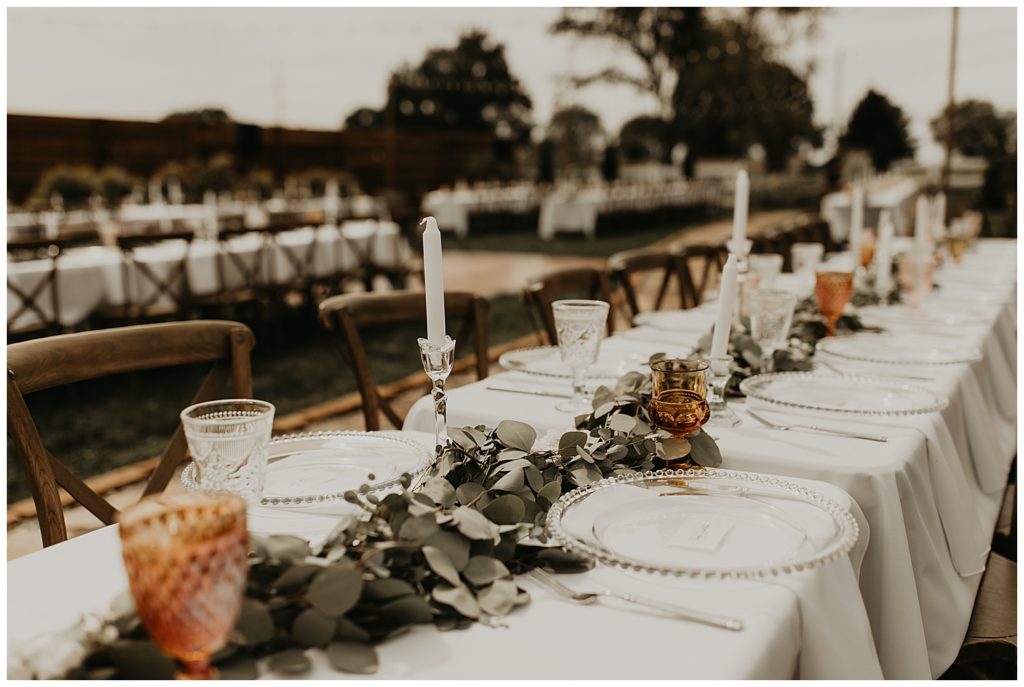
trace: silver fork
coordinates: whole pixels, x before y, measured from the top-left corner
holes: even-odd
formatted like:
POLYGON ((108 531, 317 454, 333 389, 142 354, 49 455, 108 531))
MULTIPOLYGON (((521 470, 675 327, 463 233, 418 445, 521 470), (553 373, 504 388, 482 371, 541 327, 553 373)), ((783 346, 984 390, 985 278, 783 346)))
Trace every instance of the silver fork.
POLYGON ((663 613, 676 618, 734 631, 743 630, 743 624, 741 620, 687 608, 659 601, 646 599, 632 594, 603 590, 591 592, 576 591, 557 581, 554 576, 540 569, 533 569, 527 574, 534 580, 556 595, 582 605, 589 605, 595 603, 601 597, 613 598, 663 613))
POLYGON ((803 430, 828 434, 850 438, 860 439, 881 442, 887 442, 887 437, 880 435, 872 435, 843 430, 822 427, 815 425, 789 424, 785 425, 772 422, 748 409, 746 411, 752 418, 769 428, 782 431, 799 430, 803 430))

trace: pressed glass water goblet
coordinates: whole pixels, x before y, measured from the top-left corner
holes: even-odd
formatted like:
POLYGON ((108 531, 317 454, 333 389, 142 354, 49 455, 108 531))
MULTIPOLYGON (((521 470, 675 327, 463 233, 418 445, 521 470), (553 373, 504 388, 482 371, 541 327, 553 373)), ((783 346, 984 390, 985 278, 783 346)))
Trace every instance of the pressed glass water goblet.
POLYGON ((759 290, 752 295, 751 335, 761 348, 764 372, 772 372, 774 368, 774 352, 785 345, 788 338, 796 303, 796 296, 790 292, 779 290, 759 290))
POLYGON ((263 489, 267 459, 267 447, 270 440, 275 409, 273 405, 264 401, 245 399, 225 399, 197 404, 182 410, 181 417, 193 465, 190 480, 186 472, 185 486, 200 491, 225 491, 239 494, 251 502, 258 502, 263 489))
POLYGON ((903 291, 903 295, 910 307, 915 309, 919 308, 924 298, 931 289, 935 265, 934 257, 924 254, 907 254, 900 257, 898 269, 898 279, 903 291))
POLYGON ((754 254, 749 257, 750 270, 759 276, 759 284, 760 288, 774 288, 778 275, 781 273, 783 264, 783 256, 776 254, 754 254))
POLYGON ((815 294, 819 308, 826 319, 828 335, 833 335, 839 318, 850 300, 853 290, 853 271, 816 271, 815 294))
POLYGON ((707 399, 707 376, 709 362, 697 359, 663 359, 651 363, 653 391, 648 411, 652 424, 678 438, 682 438, 699 430, 710 418, 710 410, 707 399))
POLYGON ((705 358, 708 365, 707 378, 708 382, 707 399, 710 414, 710 418, 705 426, 710 430, 718 428, 727 428, 736 426, 740 424, 740 418, 727 406, 726 393, 726 386, 732 374, 731 366, 733 361, 733 356, 729 355, 709 356, 705 358))
POLYGON ((223 492, 194 492, 182 494, 149 497, 120 515, 119 524, 124 564, 138 615, 153 642, 165 654, 181 662, 183 666, 178 679, 210 679, 216 676, 209 657, 224 647, 240 613, 248 571, 248 539, 245 501, 239 496, 223 492))
POLYGON ((558 339, 558 345, 563 363, 571 369, 573 396, 571 400, 557 404, 555 409, 576 414, 586 413, 591 410, 589 397, 586 387, 586 371, 596 362, 607 321, 609 306, 608 302, 593 300, 560 300, 552 303, 552 307, 558 339))

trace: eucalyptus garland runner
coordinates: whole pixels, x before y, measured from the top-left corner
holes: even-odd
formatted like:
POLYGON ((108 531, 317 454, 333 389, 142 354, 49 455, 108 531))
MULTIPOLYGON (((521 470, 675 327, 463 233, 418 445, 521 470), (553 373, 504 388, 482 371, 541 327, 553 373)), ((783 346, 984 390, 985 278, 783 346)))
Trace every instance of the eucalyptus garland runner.
MULTIPOLYGON (((645 408, 651 392, 650 376, 633 372, 619 379, 615 387, 596 390, 593 413, 576 418, 576 429, 563 434, 555 446, 538 447, 535 429, 517 421, 503 421, 493 429, 482 426, 453 429, 432 476, 414 490, 406 474, 399 491, 378 497, 365 486, 345 495, 364 517, 345 516, 316 552, 302 539, 291 536, 253 537, 248 588, 241 615, 227 648, 213 658, 222 678, 250 679, 258 676, 257 659, 266 657, 268 669, 297 676, 311 669, 306 649, 321 648, 333 669, 346 673, 371 674, 378 668, 376 645, 417 625, 433 624, 439 631, 463 628, 477 622, 495 626, 512 610, 529 602, 529 596, 515 582, 514 575, 539 566, 554 572, 580 572, 592 566, 592 562, 546 544, 544 521, 548 508, 566 492, 609 476, 659 468, 668 463, 716 466, 722 462, 716 443, 702 431, 680 440, 652 427, 645 408)), ((172 677, 176 666, 150 642, 133 611, 127 611, 94 637, 105 638, 68 677, 93 678, 159 679, 172 677)))

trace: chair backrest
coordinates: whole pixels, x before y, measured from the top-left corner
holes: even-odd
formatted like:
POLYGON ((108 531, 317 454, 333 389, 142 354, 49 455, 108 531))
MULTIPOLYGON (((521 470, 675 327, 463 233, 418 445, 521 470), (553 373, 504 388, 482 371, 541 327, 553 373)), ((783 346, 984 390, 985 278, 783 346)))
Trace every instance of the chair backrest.
MULTIPOLYGON (((24 399, 28 394, 74 383, 129 372, 199 363, 213 363, 193 400, 197 403, 218 398, 229 375, 232 381, 232 398, 248 398, 252 396, 250 352, 255 343, 251 330, 237 322, 196 320, 108 329, 50 337, 7 345, 8 375, 8 430, 29 481, 45 547, 68 538, 58 486, 62 487, 79 503, 107 525, 116 521, 117 510, 79 478, 47 450, 24 399)), ((185 457, 187 445, 180 423, 150 477, 143 496, 162 492, 185 457)))
MULTIPOLYGON (((550 345, 557 345, 557 332, 551 303, 557 300, 569 297, 602 300, 612 304, 612 294, 606 273, 602 270, 588 267, 583 267, 554 271, 530 282, 524 291, 524 298, 528 306, 539 315, 543 330, 550 345)), ((613 332, 613 317, 610 311, 606 330, 609 335, 613 332)))
POLYGON ((680 307, 689 307, 681 276, 678 256, 666 250, 644 249, 618 252, 608 259, 608 270, 611 281, 622 287, 630 313, 630 318, 636 317, 641 311, 635 278, 653 274, 660 277, 659 289, 653 306, 655 310, 660 309, 664 303, 671 282, 675 279, 680 307))
MULTIPOLYGON (((362 335, 364 330, 372 327, 426 321, 425 293, 421 291, 394 291, 388 292, 343 294, 325 299, 319 306, 320 321, 335 337, 343 356, 353 371, 361 398, 366 430, 380 430, 380 412, 397 428, 401 428, 404 419, 392 407, 390 398, 381 393, 372 373, 362 335)), ((445 295, 445 309, 448 322, 462 322, 453 338, 463 343, 472 330, 474 345, 477 378, 482 379, 488 375, 489 364, 486 326, 488 305, 486 300, 472 293, 447 291, 445 295)), ((410 341, 408 346, 413 347, 416 342, 410 341)))
POLYGON ((695 307, 701 304, 705 292, 710 283, 713 269, 720 274, 724 266, 728 253, 724 245, 688 245, 675 250, 679 256, 680 272, 689 303, 687 307, 695 307), (695 276, 699 271, 699 277, 695 276))

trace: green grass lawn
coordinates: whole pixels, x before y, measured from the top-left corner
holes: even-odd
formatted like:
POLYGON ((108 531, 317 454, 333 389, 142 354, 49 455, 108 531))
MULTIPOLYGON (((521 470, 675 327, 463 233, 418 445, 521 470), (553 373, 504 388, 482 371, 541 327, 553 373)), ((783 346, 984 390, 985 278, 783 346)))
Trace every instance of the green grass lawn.
MULTIPOLYGON (((31 395, 26 399, 48 448, 79 476, 87 478, 161 453, 177 424, 179 411, 188 405, 206 370, 188 367, 129 374, 80 384, 31 395)), ((320 326, 313 321, 307 310, 282 313, 270 331, 258 336, 252 359, 255 395, 276 405, 278 416, 355 391, 355 382, 334 342, 320 326)), ((377 383, 391 382, 422 368, 415 339, 425 334, 422 325, 386 328, 367 333, 366 342, 377 383)), ((488 335, 491 346, 518 338, 533 330, 519 296, 505 295, 490 300, 488 335)), ((8 503, 30 495, 16 453, 8 439, 8 503)), ((472 354, 472 344, 468 342, 459 348, 462 355, 472 354)))

